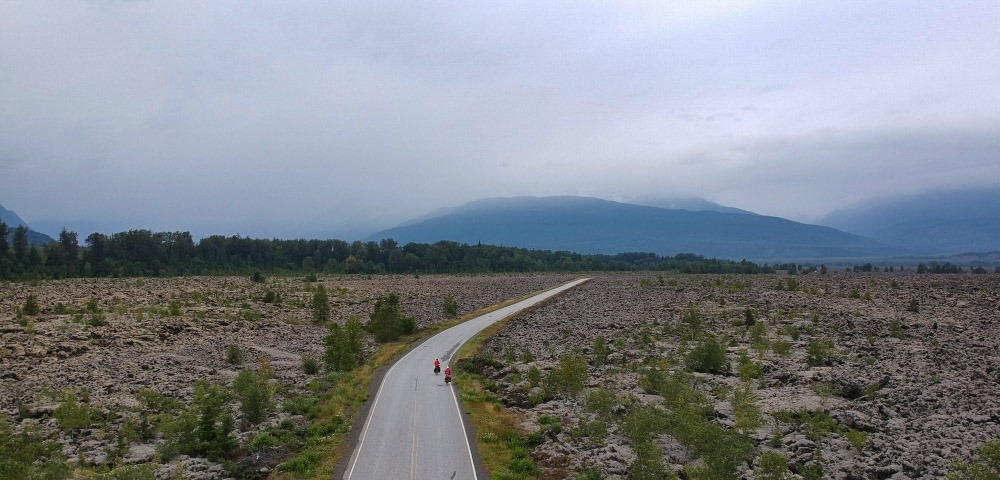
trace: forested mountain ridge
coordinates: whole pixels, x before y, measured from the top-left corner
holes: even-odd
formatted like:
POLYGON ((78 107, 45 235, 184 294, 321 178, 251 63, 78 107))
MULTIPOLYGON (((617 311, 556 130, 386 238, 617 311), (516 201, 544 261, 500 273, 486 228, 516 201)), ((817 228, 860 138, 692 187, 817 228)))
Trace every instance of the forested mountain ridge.
POLYGON ((7 237, 7 241, 12 241, 14 232, 17 227, 22 226, 27 228, 27 241, 33 245, 43 245, 55 240, 47 235, 30 229, 30 227, 17 213, 12 210, 7 209, 0 203, 0 220, 10 227, 7 237))
POLYGON ((373 234, 366 239, 393 238, 400 242, 432 243, 440 240, 514 246, 533 249, 564 250, 589 254, 607 254, 632 251, 652 252, 661 255, 691 252, 709 257, 758 260, 858 257, 890 254, 890 249, 870 239, 821 226, 804 224, 780 218, 750 214, 679 210, 636 205, 586 197, 557 196, 553 197, 521 197, 481 200, 454 209, 448 213, 373 234))

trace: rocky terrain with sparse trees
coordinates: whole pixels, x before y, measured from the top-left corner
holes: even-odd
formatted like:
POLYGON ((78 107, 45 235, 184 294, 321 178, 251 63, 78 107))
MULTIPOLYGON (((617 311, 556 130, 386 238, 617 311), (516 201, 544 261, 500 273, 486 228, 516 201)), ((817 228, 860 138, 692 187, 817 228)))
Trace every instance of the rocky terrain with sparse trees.
POLYGON ((997 478, 1000 459, 1000 334, 1000 275, 935 275, 884 272, 739 276, 685 276, 646 274, 605 274, 512 321, 488 342, 481 372, 502 403, 525 413, 541 478, 761 478, 854 479, 885 478, 997 478))
MULTIPOLYGON (((58 479, 67 469, 90 478, 166 478, 211 479, 231 476, 223 464, 270 451, 280 457, 281 440, 261 432, 289 420, 298 426, 309 413, 310 388, 323 388, 324 341, 332 324, 343 325, 352 315, 365 322, 379 298, 391 292, 397 295, 404 314, 420 328, 556 284, 570 277, 555 275, 438 276, 324 276, 313 282, 297 277, 257 277, 197 277, 63 280, 32 283, 0 283, 0 437, 36 440, 21 455, 36 455, 27 460, 58 479), (327 317, 317 322, 314 300, 322 287, 326 294, 327 317)), ((20 478, 24 472, 0 459, 0 478, 20 478)), ((262 468, 266 471, 282 458, 276 458, 262 468)), ((324 432, 301 434, 308 439, 324 432)))
MULTIPOLYGON (((843 479, 892 478, 996 478, 1000 429, 1000 275, 920 274, 910 272, 846 272, 750 275, 604 274, 510 320, 473 360, 457 367, 480 376, 497 402, 518 413, 533 465, 514 478, 646 479, 650 478, 843 479)), ((311 463, 293 455, 314 440, 349 430, 349 420, 335 418, 316 423, 318 391, 342 388, 334 361, 355 362, 350 355, 332 360, 326 349, 333 331, 351 331, 351 316, 367 323, 376 305, 388 298, 419 328, 555 285, 574 277, 542 274, 479 276, 322 276, 314 281, 300 277, 202 277, 62 280, 31 283, 0 283, 0 440, 0 478, 24 472, 56 478, 216 479, 310 476, 311 463)), ((368 331, 360 348, 371 353, 376 343, 368 331)))

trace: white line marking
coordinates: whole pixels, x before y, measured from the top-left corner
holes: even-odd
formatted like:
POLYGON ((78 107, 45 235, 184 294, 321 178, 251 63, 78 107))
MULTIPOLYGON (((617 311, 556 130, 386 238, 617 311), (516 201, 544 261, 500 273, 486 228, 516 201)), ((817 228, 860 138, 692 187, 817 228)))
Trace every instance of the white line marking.
POLYGON ((394 368, 400 363, 398 361, 393 364, 383 377, 383 378, 371 409, 369 410, 369 414, 366 420, 363 432, 351 462, 351 466, 345 478, 346 480, 350 480, 352 476, 362 449, 369 427, 374 416, 373 414, 376 409, 383 389, 385 385, 385 381, 394 368))

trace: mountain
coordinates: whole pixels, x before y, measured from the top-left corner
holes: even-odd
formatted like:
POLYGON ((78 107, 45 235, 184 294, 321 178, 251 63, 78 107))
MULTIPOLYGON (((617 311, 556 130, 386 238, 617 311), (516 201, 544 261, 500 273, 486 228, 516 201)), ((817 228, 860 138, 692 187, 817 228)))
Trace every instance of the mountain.
POLYGON ((1000 188, 983 188, 928 192, 911 196, 879 198, 851 208, 834 211, 821 220, 820 224, 872 238, 882 243, 929 254, 954 254, 968 252, 984 252, 1000 250, 1000 188))
POLYGON ((859 257, 889 254, 889 250, 875 241, 827 227, 803 224, 780 218, 750 214, 679 210, 636 205, 585 197, 560 196, 556 197, 523 197, 482 199, 456 208, 439 211, 438 215, 370 235, 366 240, 394 239, 403 245, 410 242, 427 243, 448 240, 471 244, 481 243, 538 249, 607 254, 626 252, 651 252, 663 255, 694 253, 709 257, 758 260, 859 257))
POLYGON ((670 209, 694 211, 712 211, 724 213, 737 213, 753 215, 757 215, 756 213, 737 208, 724 206, 695 196, 670 196, 666 197, 646 196, 639 196, 635 197, 628 197, 615 200, 624 203, 670 209))
MULTIPOLYGON (((6 209, 3 205, 0 205, 0 220, 9 226, 11 231, 20 226, 25 226, 29 228, 27 237, 30 244, 37 245, 43 245, 56 240, 45 234, 32 230, 25 221, 18 216, 14 211, 6 209)), ((8 240, 12 237, 12 233, 8 236, 8 240)))

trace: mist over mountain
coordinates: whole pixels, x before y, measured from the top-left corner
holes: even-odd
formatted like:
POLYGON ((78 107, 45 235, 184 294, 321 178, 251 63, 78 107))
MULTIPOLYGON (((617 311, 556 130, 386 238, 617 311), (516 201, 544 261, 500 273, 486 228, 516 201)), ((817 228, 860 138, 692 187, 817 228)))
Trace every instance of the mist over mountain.
POLYGON ((889 254, 889 249, 870 239, 821 226, 804 224, 780 218, 752 214, 670 209, 629 204, 587 197, 556 196, 552 197, 523 197, 483 199, 450 209, 440 210, 419 220, 370 235, 366 240, 394 239, 402 244, 410 242, 427 243, 448 240, 471 244, 481 243, 537 249, 564 250, 580 253, 652 252, 663 255, 694 253, 717 258, 761 260, 856 257, 889 254))
POLYGON ((916 195, 876 199, 854 207, 834 211, 821 220, 820 224, 874 239, 885 244, 902 247, 928 254, 954 254, 966 252, 986 252, 1000 250, 1000 188, 984 188, 926 192, 916 195))
POLYGON ((8 236, 8 241, 12 237, 14 229, 20 226, 24 226, 29 228, 27 237, 30 244, 41 245, 54 241, 53 238, 43 233, 33 230, 17 213, 12 210, 7 209, 2 205, 0 205, 0 219, 10 227, 11 232, 8 236))
POLYGON ((698 211, 713 211, 723 213, 737 213, 753 215, 757 215, 756 213, 738 208, 721 205, 696 196, 656 196, 646 195, 644 196, 633 196, 611 199, 614 201, 637 205, 679 210, 698 211))

